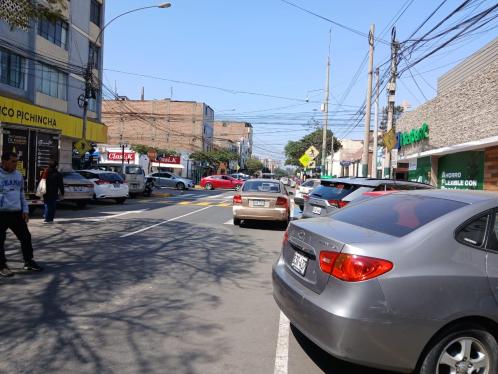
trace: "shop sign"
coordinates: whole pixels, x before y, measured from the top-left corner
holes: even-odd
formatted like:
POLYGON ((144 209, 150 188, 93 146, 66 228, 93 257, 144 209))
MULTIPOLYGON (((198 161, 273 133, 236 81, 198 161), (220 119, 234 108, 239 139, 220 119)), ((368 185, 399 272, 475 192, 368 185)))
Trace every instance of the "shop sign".
POLYGON ((408 132, 399 132, 396 134, 398 149, 405 146, 416 143, 429 138, 429 127, 427 123, 423 123, 421 127, 417 129, 413 129, 408 132))
MULTIPOLYGON (((108 153, 107 157, 108 161, 122 161, 123 159, 123 153, 121 152, 108 152, 108 153)), ((134 162, 135 160, 135 152, 124 152, 124 160, 128 162, 134 162)))
MULTIPOLYGON (((81 138, 83 125, 81 118, 62 113, 8 98, 0 96, 0 122, 15 124, 34 127, 61 131, 62 135, 75 138, 81 138)), ((87 124, 87 139, 97 142, 107 143, 107 128, 105 125, 95 122, 89 120, 87 124)))
POLYGON ((431 160, 430 156, 426 156, 428 157, 423 157, 410 162, 409 164, 408 179, 411 181, 430 184, 431 182, 431 160))
POLYGON ((3 152, 7 152, 7 151, 16 153, 18 157, 17 169, 25 179, 27 177, 28 159, 28 131, 24 130, 10 129, 4 132, 3 137, 3 152))
POLYGON ((408 170, 411 171, 415 171, 417 168, 417 159, 413 160, 409 160, 409 165, 408 170))
POLYGON ((443 156, 439 159, 438 168, 438 173, 439 175, 438 182, 440 189, 458 189, 483 190, 484 171, 484 152, 473 151, 443 156))
POLYGON ((165 157, 160 157, 158 158, 158 162, 163 163, 176 164, 180 164, 181 162, 180 156, 167 156, 165 157))

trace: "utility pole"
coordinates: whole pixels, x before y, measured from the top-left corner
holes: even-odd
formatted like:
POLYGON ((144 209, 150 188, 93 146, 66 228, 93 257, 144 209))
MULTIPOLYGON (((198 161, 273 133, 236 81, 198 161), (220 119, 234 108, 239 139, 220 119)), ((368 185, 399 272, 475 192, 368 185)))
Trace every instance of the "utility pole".
MULTIPOLYGON (((328 118, 329 91, 330 87, 329 88, 330 74, 330 59, 331 37, 331 28, 329 31, 329 44, 327 61, 326 74, 326 82, 325 95, 323 107, 324 116, 323 133, 322 146, 321 169, 321 175, 325 175, 326 171, 325 169, 326 165, 326 156, 327 140, 328 118)), ((332 136, 332 150, 334 146, 334 141, 332 136)))
POLYGON ((370 130, 371 120, 371 100, 372 92, 373 70, 374 46, 374 36, 375 26, 373 23, 370 28, 369 35, 369 58, 368 79, 367 88, 366 105, 366 109, 364 133, 364 140, 362 158, 361 162, 362 166, 362 177, 368 177, 368 167, 369 145, 370 130))
MULTIPOLYGON (((399 44, 396 40, 396 28, 393 26, 391 34, 391 75, 390 80, 387 87, 388 91, 388 101, 387 124, 387 129, 388 133, 391 129, 394 129, 394 117, 395 95, 396 88, 397 68, 397 55, 399 47, 399 44)), ((384 178, 392 178, 391 152, 386 151, 384 162, 384 178)))
POLYGON ((373 145, 372 168, 372 177, 377 179, 377 160, 378 138, 378 127, 379 105, 379 95, 380 91, 379 72, 378 66, 375 71, 376 83, 375 103, 374 106, 374 134, 373 145))

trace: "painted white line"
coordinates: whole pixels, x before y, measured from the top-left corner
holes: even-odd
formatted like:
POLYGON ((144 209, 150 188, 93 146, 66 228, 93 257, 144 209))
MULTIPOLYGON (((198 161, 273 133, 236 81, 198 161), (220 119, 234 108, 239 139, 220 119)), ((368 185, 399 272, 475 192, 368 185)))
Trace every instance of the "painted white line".
MULTIPOLYGON (((128 211, 116 214, 108 215, 108 216, 86 217, 64 218, 59 218, 55 219, 55 223, 62 222, 78 221, 85 220, 83 221, 100 222, 105 221, 109 219, 131 214, 141 213, 147 210, 148 209, 142 209, 144 210, 128 211)), ((106 214, 110 214, 115 212, 101 212, 99 213, 106 214)), ((42 223, 41 220, 40 223, 42 223)))
POLYGON ((195 196, 195 194, 193 193, 190 193, 186 194, 180 195, 184 197, 195 196))
POLYGON ((183 215, 178 216, 165 221, 160 222, 151 226, 129 233, 120 236, 120 238, 128 237, 148 230, 163 224, 174 221, 179 219, 199 212, 207 209, 211 207, 212 206, 209 206, 202 208, 188 213, 183 215))
POLYGON ((212 195, 205 198, 210 199, 222 199, 227 198, 222 195, 212 195))
POLYGON ((274 374, 287 374, 288 370, 289 337, 290 322, 283 312, 280 312, 279 329, 278 334, 275 361, 274 374))
POLYGON ((234 225, 233 220, 234 219, 231 219, 223 223, 225 225, 234 225))

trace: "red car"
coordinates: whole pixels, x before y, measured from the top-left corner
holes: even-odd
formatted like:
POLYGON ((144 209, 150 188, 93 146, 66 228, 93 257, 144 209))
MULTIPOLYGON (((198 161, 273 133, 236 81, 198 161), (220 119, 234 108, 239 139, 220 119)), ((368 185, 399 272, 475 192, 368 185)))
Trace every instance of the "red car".
POLYGON ((244 182, 227 175, 212 175, 201 179, 200 186, 208 190, 211 190, 216 188, 225 189, 232 189, 239 190, 244 182))

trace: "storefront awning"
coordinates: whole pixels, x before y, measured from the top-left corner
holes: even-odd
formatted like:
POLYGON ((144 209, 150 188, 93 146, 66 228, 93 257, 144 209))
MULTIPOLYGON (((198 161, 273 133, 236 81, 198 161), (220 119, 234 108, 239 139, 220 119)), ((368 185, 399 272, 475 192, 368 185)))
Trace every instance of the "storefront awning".
POLYGON ((498 136, 494 136, 488 138, 459 144, 445 147, 438 148, 427 151, 415 153, 407 155, 398 155, 398 161, 410 160, 433 155, 443 155, 457 153, 467 151, 478 150, 498 145, 498 136))
POLYGON ((152 162, 152 167, 170 168, 183 169, 184 169, 184 166, 182 164, 178 164, 164 163, 152 162))

